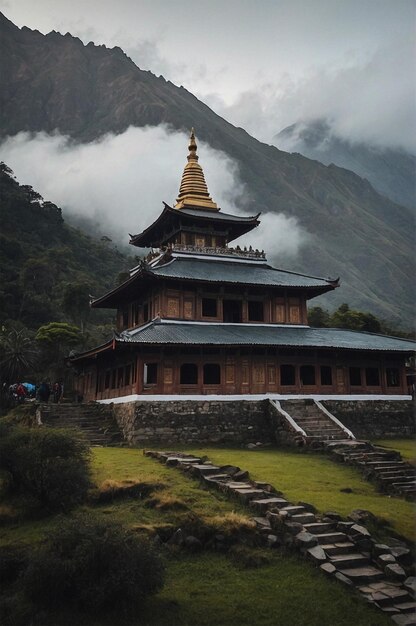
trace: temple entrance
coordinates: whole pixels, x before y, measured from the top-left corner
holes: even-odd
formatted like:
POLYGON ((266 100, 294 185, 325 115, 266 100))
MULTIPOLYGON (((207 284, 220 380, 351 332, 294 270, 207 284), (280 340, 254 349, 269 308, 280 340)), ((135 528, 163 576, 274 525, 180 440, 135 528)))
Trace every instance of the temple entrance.
POLYGON ((223 299, 223 321, 227 323, 242 323, 242 301, 237 300, 233 300, 223 299))

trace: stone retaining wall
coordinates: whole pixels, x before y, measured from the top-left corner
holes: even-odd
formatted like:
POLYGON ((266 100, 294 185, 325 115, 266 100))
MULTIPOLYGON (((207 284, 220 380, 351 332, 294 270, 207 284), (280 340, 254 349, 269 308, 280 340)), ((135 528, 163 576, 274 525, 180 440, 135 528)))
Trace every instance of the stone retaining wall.
POLYGON ((343 423, 346 427, 350 429, 357 438, 368 438, 407 437, 415 434, 415 405, 413 401, 386 401, 382 400, 360 401, 339 401, 327 400, 323 402, 325 407, 343 423))
MULTIPOLYGON (((159 402, 139 401, 112 405, 114 413, 125 440, 132 445, 139 445, 151 443, 191 444, 196 443, 224 443, 275 442, 285 444, 295 443, 295 437, 277 411, 271 411, 269 401, 216 401, 207 399, 195 401, 176 400, 159 402)), ((374 438, 412 436, 415 432, 414 403, 410 401, 337 401, 330 400, 323 403, 357 438, 374 438)))
POLYGON ((272 426, 268 417, 267 401, 254 402, 250 401, 176 401, 134 402, 113 405, 114 414, 126 440, 130 445, 141 445, 151 443, 187 444, 200 443, 225 443, 274 442, 275 438, 272 426))

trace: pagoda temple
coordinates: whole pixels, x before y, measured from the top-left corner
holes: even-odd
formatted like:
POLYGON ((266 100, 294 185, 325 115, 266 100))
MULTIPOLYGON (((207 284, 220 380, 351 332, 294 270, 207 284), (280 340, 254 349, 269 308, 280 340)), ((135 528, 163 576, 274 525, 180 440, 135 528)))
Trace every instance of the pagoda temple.
POLYGON ((131 237, 130 244, 153 251, 131 271, 129 278, 109 292, 91 302, 92 308, 111 308, 117 310, 117 327, 112 338, 102 345, 70 358, 77 371, 79 390, 85 400, 107 400, 132 401, 145 396, 196 396, 200 395, 273 396, 357 396, 369 395, 404 397, 407 393, 405 363, 414 350, 414 343, 408 340, 342 329, 313 328, 308 325, 307 304, 309 300, 339 287, 339 281, 274 268, 268 263, 264 252, 230 244, 259 225, 259 214, 246 217, 223 212, 211 198, 198 157, 195 136, 192 130, 189 142, 189 151, 176 203, 173 207, 166 204, 158 218, 142 232, 131 237))

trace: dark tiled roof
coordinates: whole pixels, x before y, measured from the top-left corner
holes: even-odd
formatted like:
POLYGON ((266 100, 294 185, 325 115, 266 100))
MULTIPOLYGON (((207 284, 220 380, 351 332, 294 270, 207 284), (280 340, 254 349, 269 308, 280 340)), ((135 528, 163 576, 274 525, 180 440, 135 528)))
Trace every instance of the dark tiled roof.
POLYGON ((123 332, 117 339, 118 342, 131 342, 143 344, 200 345, 230 345, 320 348, 379 351, 409 353, 416 349, 416 342, 398 338, 342 329, 265 325, 190 323, 156 321, 135 330, 123 332))
POLYGON ((194 217, 200 217, 213 219, 223 221, 247 222, 251 222, 256 221, 260 214, 253 216, 246 216, 236 215, 225 213, 221 211, 217 211, 207 210, 197 208, 193 209, 189 208, 187 209, 180 209, 180 213, 183 214, 194 217))
POLYGON ((323 287, 325 291, 334 286, 334 282, 326 279, 309 276, 272 268, 269 264, 250 264, 218 260, 204 260, 192 258, 176 258, 170 263, 149 269, 152 274, 163 277, 210 282, 289 287, 323 287))

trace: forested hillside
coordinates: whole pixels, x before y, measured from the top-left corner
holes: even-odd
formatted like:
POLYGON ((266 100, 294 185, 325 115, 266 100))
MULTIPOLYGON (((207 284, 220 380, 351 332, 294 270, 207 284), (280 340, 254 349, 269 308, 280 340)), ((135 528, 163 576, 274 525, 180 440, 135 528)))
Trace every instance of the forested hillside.
POLYGON ((132 258, 128 259, 109 242, 97 240, 66 224, 60 209, 54 204, 44 200, 29 186, 21 185, 13 178, 13 173, 5 164, 0 163, 0 322, 4 324, 12 321, 33 330, 50 321, 71 321, 82 327, 88 319, 92 326, 112 321, 113 312, 90 311, 88 303, 89 294, 97 295, 114 286, 121 271, 134 263, 132 258))

